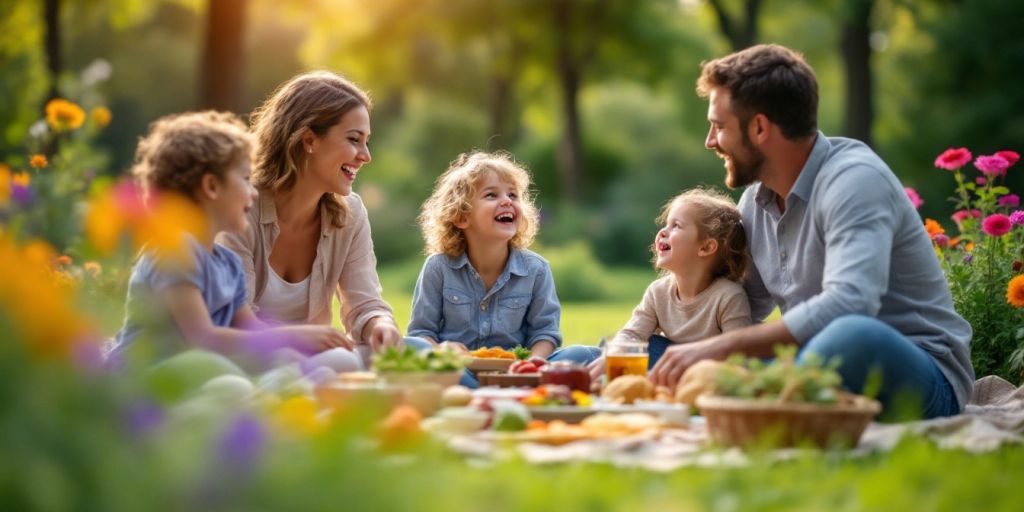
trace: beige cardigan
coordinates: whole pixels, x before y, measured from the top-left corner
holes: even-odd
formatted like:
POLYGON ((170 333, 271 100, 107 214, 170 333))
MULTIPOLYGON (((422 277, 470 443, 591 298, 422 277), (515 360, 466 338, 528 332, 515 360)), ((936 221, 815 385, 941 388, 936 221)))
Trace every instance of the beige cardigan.
MULTIPOLYGON (((345 329, 357 342, 361 342, 362 331, 370 319, 383 316, 394 322, 392 309, 382 298, 371 234, 366 208, 357 194, 353 193, 341 199, 347 201, 348 211, 342 228, 334 228, 326 211, 321 211, 321 237, 311 271, 308 301, 308 322, 314 324, 330 324, 332 320, 332 298, 336 293, 341 299, 341 319, 345 329)), ((235 251, 241 258, 247 278, 248 301, 257 310, 254 304, 266 290, 271 249, 279 233, 275 203, 269 193, 261 191, 255 205, 249 212, 249 227, 245 232, 220 233, 215 241, 235 251)))

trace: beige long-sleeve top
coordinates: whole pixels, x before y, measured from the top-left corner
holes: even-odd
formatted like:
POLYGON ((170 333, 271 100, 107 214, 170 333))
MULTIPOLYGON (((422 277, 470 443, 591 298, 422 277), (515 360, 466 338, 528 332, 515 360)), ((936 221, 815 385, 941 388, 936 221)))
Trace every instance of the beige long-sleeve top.
MULTIPOLYGON (((383 316, 394 322, 392 309, 381 297, 382 290, 376 270, 376 260, 366 208, 357 194, 353 193, 343 198, 349 207, 342 229, 332 226, 327 211, 321 211, 321 236, 311 271, 308 299, 308 324, 330 324, 332 320, 332 299, 335 294, 339 295, 341 303, 341 319, 345 329, 357 342, 361 342, 361 334, 367 322, 373 318, 383 316)), ((243 232, 219 234, 216 241, 234 251, 241 257, 246 275, 249 304, 255 306, 265 291, 270 270, 269 257, 279 232, 276 207, 270 193, 260 192, 256 206, 249 211, 249 228, 243 232)))
POLYGON ((752 324, 748 299, 742 286, 726 278, 719 278, 692 299, 683 301, 678 295, 674 276, 668 275, 654 281, 647 289, 641 302, 634 310, 631 318, 620 332, 645 341, 653 334, 660 334, 675 343, 683 343, 697 341, 728 331, 752 324))

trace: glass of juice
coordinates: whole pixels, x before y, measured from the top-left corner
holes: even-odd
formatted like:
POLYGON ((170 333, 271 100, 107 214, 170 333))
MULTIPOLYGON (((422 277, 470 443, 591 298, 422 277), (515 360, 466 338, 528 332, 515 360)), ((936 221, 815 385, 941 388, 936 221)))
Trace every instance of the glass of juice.
POLYGON ((623 375, 635 375, 646 376, 648 363, 647 343, 637 338, 628 335, 618 334, 605 347, 605 355, 607 383, 623 375))

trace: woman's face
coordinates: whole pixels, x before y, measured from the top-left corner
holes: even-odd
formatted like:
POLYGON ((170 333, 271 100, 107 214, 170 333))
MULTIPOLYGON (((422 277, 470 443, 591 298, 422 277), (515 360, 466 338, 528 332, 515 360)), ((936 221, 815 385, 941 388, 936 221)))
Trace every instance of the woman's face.
POLYGON ((343 115, 340 121, 329 129, 323 136, 311 134, 302 141, 305 146, 306 158, 305 172, 300 175, 300 181, 306 181, 324 191, 344 195, 351 194, 353 183, 361 167, 371 161, 368 145, 370 134, 370 125, 369 114, 365 106, 358 106, 343 115))

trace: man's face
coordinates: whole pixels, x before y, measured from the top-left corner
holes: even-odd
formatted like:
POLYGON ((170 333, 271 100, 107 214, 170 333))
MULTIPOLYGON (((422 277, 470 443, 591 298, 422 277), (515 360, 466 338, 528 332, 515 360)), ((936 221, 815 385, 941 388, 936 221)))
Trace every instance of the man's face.
POLYGON ((744 187, 758 180, 764 163, 764 155, 750 140, 747 129, 750 123, 744 125, 731 107, 731 94, 726 88, 716 87, 710 92, 708 115, 710 127, 705 143, 706 148, 713 150, 723 159, 727 175, 724 183, 730 188, 744 187))

